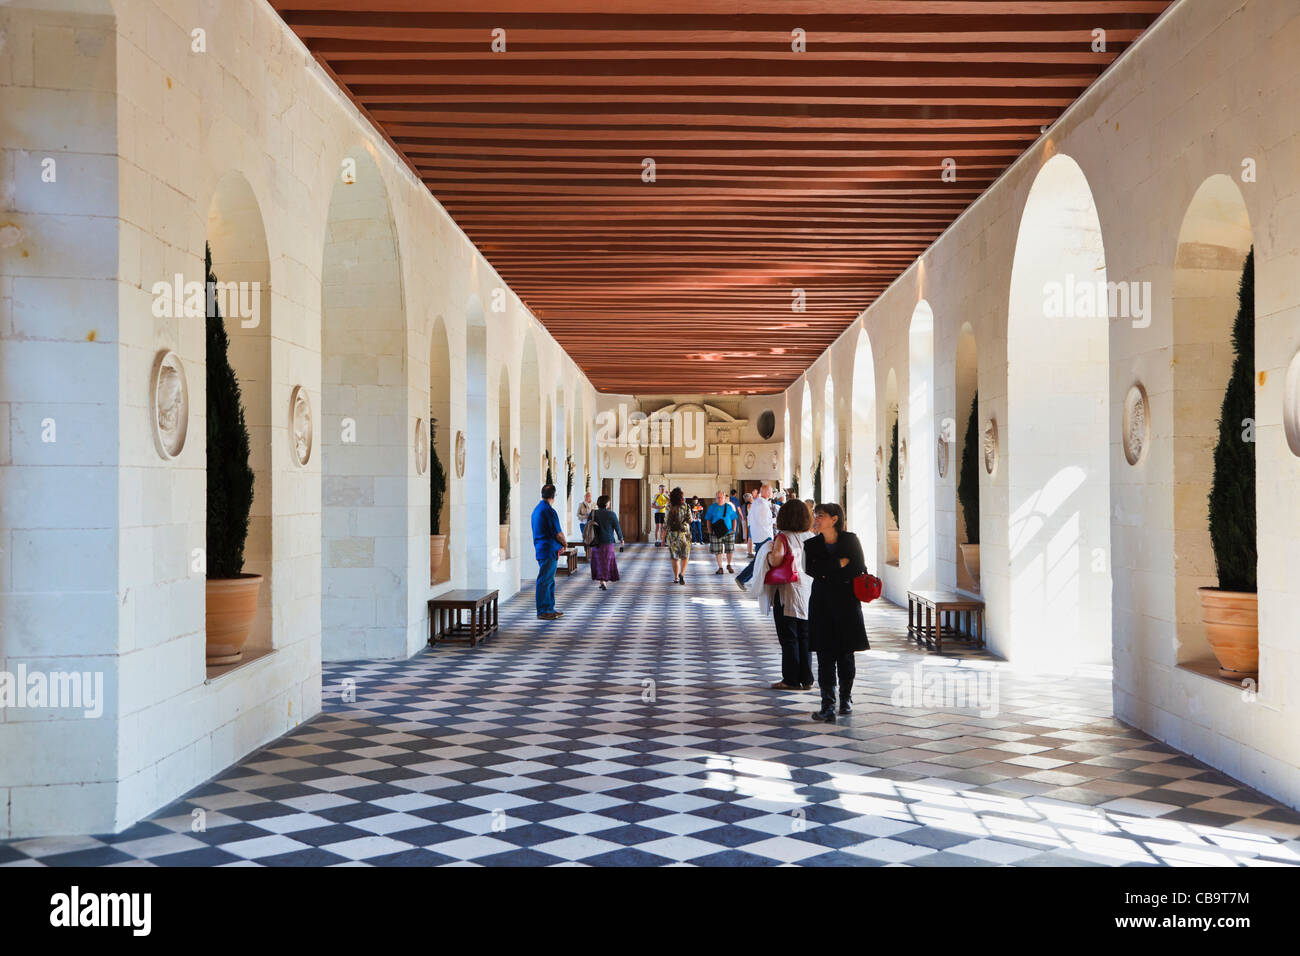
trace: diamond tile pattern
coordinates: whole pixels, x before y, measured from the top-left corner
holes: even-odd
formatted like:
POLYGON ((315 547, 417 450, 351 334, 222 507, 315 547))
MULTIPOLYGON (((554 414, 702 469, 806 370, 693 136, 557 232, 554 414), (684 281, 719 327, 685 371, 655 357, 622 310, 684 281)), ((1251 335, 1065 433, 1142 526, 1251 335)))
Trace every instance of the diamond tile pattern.
POLYGON ((120 834, 0 842, 0 866, 303 866, 564 865, 617 866, 1300 865, 1300 815, 1111 718, 1106 675, 1020 676, 1007 663, 959 647, 939 658, 907 643, 905 612, 879 602, 866 610, 874 651, 860 655, 853 716, 831 726, 810 721, 818 694, 766 690, 779 675, 779 650, 772 626, 747 595, 697 561, 685 587, 671 585, 667 556, 651 546, 631 546, 619 557, 624 580, 602 593, 582 574, 559 581, 560 622, 537 621, 530 590, 503 607, 500 632, 478 647, 442 646, 405 661, 327 665, 323 713, 148 819, 120 834))

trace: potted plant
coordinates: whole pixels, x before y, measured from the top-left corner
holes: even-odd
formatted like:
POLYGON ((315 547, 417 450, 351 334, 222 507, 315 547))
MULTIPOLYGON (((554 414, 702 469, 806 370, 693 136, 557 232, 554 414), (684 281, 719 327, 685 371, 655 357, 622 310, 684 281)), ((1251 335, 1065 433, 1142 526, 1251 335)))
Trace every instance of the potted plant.
POLYGON ((254 492, 254 474, 250 466, 250 442, 238 379, 229 361, 229 341, 215 297, 216 278, 213 272, 210 245, 204 249, 207 290, 206 325, 207 510, 206 523, 207 573, 206 584, 206 657, 209 667, 240 662, 257 610, 262 575, 243 573, 244 553, 254 492))
POLYGON ((899 424, 896 418, 893 424, 887 480, 887 494, 890 511, 894 520, 894 526, 886 528, 887 554, 887 563, 898 566, 900 558, 899 504, 899 424))
POLYGON ((575 476, 575 471, 574 462, 571 454, 566 456, 566 498, 567 526, 569 535, 573 533, 572 525, 574 517, 574 510, 572 504, 573 487, 575 476))
POLYGON ((430 484, 431 492, 430 579, 432 584, 440 581, 445 560, 447 535, 440 533, 440 524, 447 484, 446 475, 437 450, 436 435, 437 419, 430 418, 430 484))
POLYGON ((510 505, 511 483, 503 453, 503 449, 499 449, 499 518, 500 548, 503 558, 509 556, 510 521, 510 505))
POLYGON ((1209 504, 1209 527, 1218 575, 1218 587, 1199 588, 1206 637, 1218 661, 1220 675, 1238 680, 1258 675, 1258 621, 1256 519, 1256 466, 1253 439, 1246 437, 1247 420, 1254 421, 1255 401, 1253 247, 1246 258, 1239 286, 1238 309, 1232 332, 1234 358, 1229 383, 1222 403, 1209 504))
POLYGON ((980 533, 978 395, 977 391, 972 400, 963 445, 957 494, 962 509, 966 532, 966 543, 959 544, 962 560, 976 590, 980 589, 980 533))
POLYGON ((813 481, 813 501, 819 504, 822 502, 822 483, 823 459, 820 453, 814 466, 813 481))

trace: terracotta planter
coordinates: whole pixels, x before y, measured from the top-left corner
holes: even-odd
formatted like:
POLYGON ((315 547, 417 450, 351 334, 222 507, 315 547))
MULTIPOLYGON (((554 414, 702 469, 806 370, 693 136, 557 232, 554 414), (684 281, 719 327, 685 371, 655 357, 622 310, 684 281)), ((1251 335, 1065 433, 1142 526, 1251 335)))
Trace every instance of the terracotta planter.
POLYGON ((430 535, 430 580, 435 583, 441 580, 441 574, 445 560, 447 535, 430 535))
POLYGON ((980 544, 963 543, 959 545, 963 562, 970 577, 978 590, 980 582, 980 544))
POLYGON ((510 529, 510 523, 499 525, 499 545, 503 557, 509 557, 510 529))
POLYGON ((256 614, 262 575, 246 574, 234 579, 206 579, 206 656, 208 667, 240 662, 256 614))
POLYGON ((1218 662, 1220 676, 1233 679, 1255 678, 1258 674, 1258 599, 1255 593, 1232 592, 1211 588, 1199 588, 1202 607, 1202 618, 1207 638, 1218 662))
POLYGON ((900 545, 900 533, 899 529, 886 529, 887 553, 887 563, 894 565, 899 565, 900 545))

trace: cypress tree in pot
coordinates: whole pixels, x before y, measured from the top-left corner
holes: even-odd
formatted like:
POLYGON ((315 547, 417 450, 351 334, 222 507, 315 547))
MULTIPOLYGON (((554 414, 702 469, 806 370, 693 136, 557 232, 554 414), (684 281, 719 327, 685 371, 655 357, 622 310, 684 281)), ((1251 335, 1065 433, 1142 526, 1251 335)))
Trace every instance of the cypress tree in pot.
POLYGON ((431 497, 430 578, 432 583, 440 582, 445 560, 447 535, 441 532, 441 519, 447 484, 446 473, 437 450, 436 435, 437 419, 430 418, 430 485, 431 497))
POLYGON ((978 416, 978 391, 972 399, 962 450, 957 494, 962 509, 966 531, 966 542, 959 545, 964 565, 977 590, 980 584, 979 439, 978 416))
POLYGON ((213 271, 210 245, 205 247, 206 292, 206 426, 207 430, 206 601, 206 656, 209 667, 240 662, 256 614, 262 575, 243 573, 244 555, 254 491, 254 474, 249 464, 251 449, 239 382, 229 360, 229 341, 215 297, 216 277, 213 271))
POLYGON ((897 419, 893 422, 887 480, 887 487, 889 508, 894 520, 894 528, 886 528, 887 550, 887 563, 897 566, 899 562, 900 551, 899 540, 900 536, 899 511, 899 424, 897 419))
POLYGON ((499 479, 499 530, 500 536, 499 543, 503 559, 509 555, 510 521, 510 496, 512 486, 502 448, 498 448, 499 461, 498 465, 499 479))
POLYGON ((1256 521, 1256 469, 1254 439, 1255 391, 1253 262, 1253 247, 1245 260, 1238 292, 1238 310, 1232 332, 1234 358, 1231 374, 1221 408, 1209 506, 1209 527, 1220 586, 1199 589, 1206 636, 1218 660, 1220 675, 1238 680, 1258 675, 1258 623, 1256 521))

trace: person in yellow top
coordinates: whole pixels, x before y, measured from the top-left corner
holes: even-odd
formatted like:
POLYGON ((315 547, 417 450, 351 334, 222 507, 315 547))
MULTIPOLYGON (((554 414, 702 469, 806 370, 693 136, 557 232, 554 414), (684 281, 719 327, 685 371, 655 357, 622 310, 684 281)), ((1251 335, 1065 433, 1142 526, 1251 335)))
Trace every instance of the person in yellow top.
POLYGON ((662 546, 664 537, 665 525, 665 518, 669 503, 669 499, 665 492, 665 486, 661 484, 657 495, 651 500, 654 513, 655 533, 655 547, 662 546))

